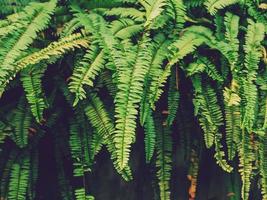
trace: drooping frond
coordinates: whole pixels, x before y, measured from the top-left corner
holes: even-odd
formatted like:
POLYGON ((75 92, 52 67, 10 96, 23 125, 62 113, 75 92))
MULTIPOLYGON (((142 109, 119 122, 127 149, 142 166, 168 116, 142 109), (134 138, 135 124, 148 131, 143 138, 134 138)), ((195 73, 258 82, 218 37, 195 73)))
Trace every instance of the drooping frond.
POLYGON ((94 38, 94 43, 98 45, 100 48, 104 50, 104 53, 106 57, 110 64, 106 67, 114 70, 122 65, 121 60, 118 54, 117 47, 118 43, 114 36, 115 35, 110 34, 110 30, 108 27, 107 23, 104 18, 100 15, 92 13, 93 14, 87 14, 83 13, 80 9, 76 10, 74 8, 74 15, 76 18, 82 25, 85 29, 87 31, 92 34, 93 40, 94 38))
POLYGON ((222 113, 218 104, 217 97, 215 91, 208 85, 202 85, 201 80, 197 77, 193 79, 194 93, 194 99, 193 99, 195 115, 197 116, 201 127, 204 133, 204 137, 205 143, 207 148, 210 148, 214 143, 215 134, 218 134, 219 128, 223 123, 222 124, 223 116, 222 118, 222 113))
POLYGON ((248 200, 249 198, 249 194, 251 182, 251 175, 253 168, 252 162, 253 162, 255 158, 253 152, 252 153, 251 140, 251 135, 243 129, 242 130, 242 140, 239 144, 238 146, 239 164, 240 169, 239 170, 241 176, 242 184, 241 195, 243 200, 248 200))
MULTIPOLYGON (((3 92, 4 88, 11 77, 15 76, 17 67, 15 63, 22 54, 26 51, 36 38, 38 33, 46 28, 51 17, 54 11, 56 4, 56 0, 52 0, 47 3, 32 3, 24 9, 24 12, 21 12, 21 16, 18 19, 22 21, 23 25, 22 27, 19 26, 15 34, 13 33, 13 37, 6 41, 3 46, 0 50, 1 53, 0 60, 2 63, 0 78, 1 87, 0 91, 3 92)), ((19 21, 14 23, 21 23, 19 21)))
POLYGON ((230 62, 231 70, 234 70, 238 61, 239 42, 238 37, 239 30, 238 29, 239 25, 239 21, 240 17, 231 13, 227 12, 224 19, 224 23, 226 31, 225 32, 225 37, 226 43, 225 45, 226 49, 227 49, 225 54, 226 54, 229 61, 230 62))
POLYGON ((208 12, 212 15, 214 15, 218 12, 217 11, 226 7, 234 4, 239 2, 239 0, 207 0, 204 4, 207 8, 208 12))
POLYGON ((226 133, 226 140, 228 152, 228 157, 231 161, 233 159, 236 153, 237 149, 237 144, 239 144, 241 136, 241 127, 240 129, 241 124, 240 105, 240 98, 237 93, 237 87, 236 82, 232 81, 231 89, 225 88, 224 91, 223 96, 224 94, 225 113, 226 133))
POLYGON ((73 121, 71 122, 70 131, 70 136, 69 141, 71 152, 72 157, 74 165, 74 169, 73 174, 78 177, 80 176, 84 176, 84 173, 88 172, 91 170, 92 160, 91 162, 91 157, 89 149, 90 139, 91 139, 89 135, 90 131, 91 131, 87 124, 86 118, 82 112, 80 115, 76 115, 76 120, 80 122, 83 122, 83 124, 78 124, 73 121))
POLYGON ((261 180, 261 191, 263 199, 266 199, 267 197, 267 143, 266 134, 264 138, 263 136, 261 139, 261 143, 259 148, 260 164, 259 163, 260 168, 261 180))
POLYGON ((14 131, 12 134, 12 138, 18 146, 22 148, 26 146, 28 143, 28 139, 30 124, 31 126, 32 116, 30 110, 28 107, 26 100, 23 96, 14 112, 14 116, 13 114, 12 119, 14 126, 14 131))
POLYGON ((93 95, 90 95, 90 102, 88 106, 86 107, 85 112, 89 120, 94 128, 95 128, 97 136, 100 138, 107 147, 111 155, 111 158, 117 171, 122 175, 125 180, 130 180, 132 176, 130 170, 127 166, 124 170, 120 170, 117 160, 116 148, 114 142, 114 130, 115 132, 114 126, 107 112, 104 107, 104 105, 100 99, 100 98, 95 95, 96 94, 91 94, 93 95))
POLYGON ((0 173, 1 177, 0 188, 0 197, 4 199, 6 199, 8 198, 9 186, 10 178, 13 164, 15 163, 18 153, 18 151, 16 150, 12 150, 14 151, 11 151, 7 158, 8 158, 7 161, 4 166, 0 173))
POLYGON ((255 80, 255 75, 256 71, 258 68, 258 64, 260 60, 262 54, 261 51, 261 42, 263 41, 265 34, 264 36, 265 31, 264 26, 262 23, 256 23, 251 20, 248 20, 248 24, 245 45, 244 44, 245 58, 245 62, 244 64, 247 71, 249 75, 249 79, 251 80, 255 80))
POLYGON ((86 93, 83 87, 84 85, 93 86, 93 81, 98 74, 104 67, 104 61, 105 63, 104 56, 104 51, 101 50, 97 47, 93 45, 91 47, 84 56, 82 61, 78 63, 78 66, 74 68, 74 70, 73 74, 70 79, 69 87, 70 91, 74 93, 75 95, 74 106, 77 105, 78 101, 83 99, 86 98, 86 93))
POLYGON ((143 84, 145 76, 148 70, 149 65, 151 61, 151 54, 149 50, 149 39, 144 38, 139 45, 138 49, 133 62, 130 66, 125 66, 119 70, 118 85, 118 92, 115 99, 115 112, 116 122, 115 139, 114 139, 117 151, 119 166, 122 170, 127 165, 129 157, 130 145, 134 141, 135 135, 136 122, 137 114, 137 107, 141 100, 143 88, 143 84))
POLYGON ((146 115, 146 119, 144 125, 145 137, 144 142, 145 140, 145 152, 146 162, 148 163, 150 162, 152 157, 154 153, 155 146, 156 140, 155 142, 156 136, 155 123, 151 108, 150 110, 149 108, 148 114, 146 115))
POLYGON ((216 132, 218 133, 215 133, 214 141, 215 147, 215 152, 214 156, 218 165, 225 171, 230 173, 233 169, 233 167, 228 164, 226 159, 225 158, 225 154, 223 150, 223 147, 221 143, 222 134, 220 132, 216 132))
POLYGON ((162 65, 164 61, 167 57, 169 50, 168 52, 167 48, 171 41, 162 34, 159 34, 154 37, 152 45, 152 60, 148 70, 144 84, 144 90, 140 108, 140 118, 141 124, 144 124, 146 117, 147 110, 151 109, 149 108, 155 109, 155 102, 158 100, 159 96, 158 94, 162 91, 160 87, 162 87, 163 83, 159 82, 161 81, 161 76, 163 72, 162 67, 162 65))
POLYGON ((170 200, 170 181, 172 166, 171 167, 172 159, 171 155, 172 151, 172 146, 171 133, 169 128, 165 126, 162 125, 162 121, 157 119, 156 124, 156 152, 157 156, 156 161, 157 174, 158 182, 160 193, 160 199, 163 200, 170 200))
POLYGON ((169 83, 168 98, 168 116, 166 120, 167 125, 170 126, 171 126, 173 122, 176 117, 176 115, 179 105, 179 100, 180 96, 178 88, 179 83, 178 70, 177 68, 174 68, 173 72, 171 75, 169 83))
POLYGON ((31 66, 21 71, 21 79, 28 102, 31 108, 31 111, 37 122, 40 123, 43 118, 43 112, 46 107, 46 105, 42 89, 41 82, 41 78, 43 77, 45 69, 46 69, 44 65, 40 64, 39 66, 31 66))
POLYGON ((258 64, 260 60, 261 54, 260 48, 261 46, 261 42, 264 38, 264 25, 260 23, 255 23, 251 20, 248 21, 249 24, 247 30, 246 38, 246 42, 244 46, 245 54, 246 52, 244 65, 245 67, 245 73, 248 75, 242 79, 242 86, 245 95, 243 97, 245 104, 242 122, 242 126, 247 128, 250 132, 251 131, 255 121, 255 110, 258 94, 256 86, 254 82, 256 78, 257 68, 258 70, 258 64))
POLYGON ((26 199, 26 195, 29 178, 30 162, 28 151, 27 153, 21 157, 17 159, 19 160, 13 164, 12 167, 11 175, 10 179, 8 195, 8 199, 20 200, 24 200, 26 199))

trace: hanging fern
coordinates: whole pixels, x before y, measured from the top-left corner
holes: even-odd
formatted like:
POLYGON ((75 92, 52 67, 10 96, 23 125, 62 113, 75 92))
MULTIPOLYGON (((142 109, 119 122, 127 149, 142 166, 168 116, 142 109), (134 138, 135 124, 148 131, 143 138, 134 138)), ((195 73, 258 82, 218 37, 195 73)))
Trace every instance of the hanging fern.
POLYGON ((146 161, 148 164, 151 160, 152 156, 153 156, 155 147, 156 139, 155 121, 151 111, 150 109, 146 119, 144 126, 145 134, 145 145, 146 161))
POLYGON ((28 185, 29 175, 30 165, 30 161, 28 153, 27 153, 21 157, 18 162, 15 162, 12 166, 11 176, 9 185, 8 198, 9 199, 19 200, 23 200, 26 199, 27 185, 28 185))
POLYGON ((83 90, 83 85, 93 86, 93 82, 92 82, 99 72, 104 66, 104 61, 105 63, 104 56, 104 51, 99 50, 99 48, 95 46, 92 46, 91 48, 84 57, 83 62, 82 60, 79 64, 80 66, 76 68, 71 78, 71 83, 70 81, 69 87, 70 91, 76 94, 76 98, 74 102, 75 106, 78 102, 78 100, 82 100, 86 97, 85 93, 86 93, 84 89, 83 90))
POLYGON ((166 120, 168 126, 171 126, 173 122, 176 117, 176 114, 178 109, 179 103, 179 99, 180 95, 178 89, 179 80, 178 77, 178 70, 177 68, 172 71, 174 71, 171 76, 170 78, 168 96, 168 116, 166 120))
POLYGON ((19 103, 15 111, 13 117, 12 115, 12 120, 14 124, 14 131, 12 135, 12 139, 15 141, 18 146, 22 148, 26 146, 28 143, 29 129, 31 124, 32 118, 30 111, 27 104, 25 100, 25 98, 21 98, 19 103))
POLYGON ((118 81, 118 92, 115 99, 116 127, 114 139, 117 150, 117 154, 118 158, 119 166, 122 169, 127 165, 129 157, 129 148, 135 137, 135 135, 137 108, 136 110, 138 104, 141 100, 142 88, 142 84, 144 80, 145 74, 147 73, 148 67, 150 63, 151 56, 150 52, 147 51, 149 43, 145 38, 138 48, 137 52, 133 61, 132 66, 124 66, 124 69, 120 69, 118 81))
POLYGON ((37 122, 40 123, 43 118, 43 112, 46 107, 46 104, 42 90, 41 81, 41 79, 44 73, 45 69, 46 68, 41 65, 38 69, 38 67, 30 67, 23 70, 22 69, 21 75, 21 79, 26 95, 29 104, 31 108, 31 111, 37 122))
MULTIPOLYGON (((27 6, 21 14, 20 19, 24 23, 23 28, 19 26, 14 35, 17 37, 13 37, 10 41, 5 42, 6 48, 0 49, 3 51, 0 59, 2 62, 2 69, 0 79, 1 86, 0 93, 2 93, 5 87, 7 82, 10 78, 10 72, 14 72, 18 68, 14 64, 23 53, 23 51, 27 50, 29 46, 33 43, 33 40, 37 38, 37 33, 43 30, 48 24, 52 14, 53 14, 56 4, 56 0, 49 1, 51 2, 41 4, 39 3, 31 3, 31 5, 27 6)), ((20 23, 19 22, 14 23, 20 23)))
POLYGON ((266 165, 267 91, 266 66, 267 62, 266 37, 267 24, 266 3, 262 0, 255 1, 221 0, 81 0, 70 1, 43 0, 1 0, 0 6, 0 199, 72 199, 152 199, 163 200, 172 199, 200 199, 204 190, 208 198, 220 198, 226 196, 231 199, 267 199, 266 165), (205 170, 214 172, 206 182, 210 187, 208 191, 202 184, 205 170), (224 170, 220 175, 220 179, 213 176, 219 168, 207 162, 214 161, 224 170), (216 180, 222 186, 222 190, 214 190, 215 184, 211 181, 216 180), (139 185, 134 192, 132 187, 125 188, 131 180, 130 186, 139 185), (217 194, 217 191, 227 191, 227 194, 217 194), (56 186, 44 188, 44 184, 56 186), (117 175, 123 179, 117 179, 113 175, 117 175), (187 178, 189 184, 184 184, 187 178))
POLYGON ((157 136, 156 136, 157 152, 156 166, 158 170, 157 173, 158 182, 160 193, 160 199, 163 200, 169 200, 170 198, 170 183, 169 183, 171 175, 171 171, 172 167, 171 166, 172 160, 171 155, 172 149, 172 145, 170 132, 168 128, 163 126, 162 124, 163 122, 158 119, 157 118, 157 123, 156 121, 157 126, 156 130, 157 136))

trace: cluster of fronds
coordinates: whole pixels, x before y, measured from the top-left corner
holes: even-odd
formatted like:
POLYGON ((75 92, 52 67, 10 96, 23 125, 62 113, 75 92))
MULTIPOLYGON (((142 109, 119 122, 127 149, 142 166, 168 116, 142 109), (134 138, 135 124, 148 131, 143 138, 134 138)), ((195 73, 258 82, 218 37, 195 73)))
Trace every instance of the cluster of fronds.
POLYGON ((251 186, 254 180, 258 180, 263 199, 267 199, 267 65, 266 41, 267 25, 266 3, 262 1, 214 0, 201 1, 189 0, 120 0, 78 1, 64 2, 55 0, 37 2, 28 0, 10 1, 5 0, 0 3, 0 141, 0 199, 10 199, 14 200, 35 199, 35 184, 38 178, 38 155, 35 149, 47 132, 55 132, 55 155, 57 162, 58 185, 61 199, 93 199, 88 190, 88 176, 94 167, 95 157, 106 146, 115 169, 127 182, 133 178, 130 161, 132 145, 136 142, 139 127, 144 130, 144 150, 146 163, 155 166, 158 186, 158 195, 161 200, 171 199, 171 187, 172 163, 176 142, 173 138, 177 127, 182 128, 179 139, 183 147, 183 153, 186 163, 191 159, 189 178, 191 184, 189 191, 191 200, 197 197, 197 182, 200 154, 201 145, 193 146, 192 141, 197 141, 214 150, 214 157, 218 165, 228 173, 240 173, 242 182, 241 197, 244 200, 250 199, 251 186), (190 102, 194 113, 190 119, 197 121, 202 132, 201 136, 185 133, 194 129, 187 124, 189 119, 184 114, 184 105, 179 105, 182 97, 190 102), (73 184, 65 168, 65 156, 70 156, 73 167, 73 179, 77 179, 80 184, 73 184), (233 170, 236 165, 239 170, 233 170))

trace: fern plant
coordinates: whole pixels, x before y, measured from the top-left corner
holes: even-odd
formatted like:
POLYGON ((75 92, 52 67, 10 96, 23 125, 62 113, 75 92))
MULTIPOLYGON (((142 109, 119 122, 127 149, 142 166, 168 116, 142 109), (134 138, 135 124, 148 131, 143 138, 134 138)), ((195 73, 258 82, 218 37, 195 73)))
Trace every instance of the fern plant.
POLYGON ((137 184, 147 187, 146 181, 151 181, 151 195, 148 188, 141 190, 138 186, 139 193, 123 195, 123 199, 187 199, 201 199, 203 176, 212 164, 206 161, 214 161, 222 170, 228 194, 218 195, 231 197, 232 191, 240 193, 234 197, 245 199, 267 199, 267 175, 266 134, 267 130, 266 71, 267 58, 266 41, 267 26, 266 3, 262 0, 255 1, 219 0, 90 0, 67 1, 1 0, 0 6, 0 199, 30 200, 54 197, 58 199, 122 199, 114 194, 106 198, 105 192, 98 193, 96 188, 110 182, 106 179, 102 183, 101 175, 111 178, 114 170, 117 177, 123 178, 113 185, 137 184), (54 168, 52 181, 56 183, 53 192, 47 191, 43 194, 43 186, 46 163, 50 163, 54 168), (109 164, 107 156, 113 165, 111 172, 104 167, 109 164), (45 148, 49 152, 46 158, 42 153, 45 148), (144 171, 145 176, 138 174, 144 171), (187 178, 190 184, 184 183, 187 178))

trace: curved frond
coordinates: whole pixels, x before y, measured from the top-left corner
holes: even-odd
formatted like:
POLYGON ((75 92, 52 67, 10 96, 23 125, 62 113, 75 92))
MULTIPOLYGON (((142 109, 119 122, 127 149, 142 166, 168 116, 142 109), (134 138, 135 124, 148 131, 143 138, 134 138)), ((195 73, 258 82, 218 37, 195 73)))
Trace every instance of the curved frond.
POLYGON ((46 105, 42 89, 41 83, 41 79, 44 74, 45 69, 46 69, 44 65, 39 65, 41 66, 34 66, 26 68, 27 69, 22 70, 21 74, 21 78, 22 84, 24 88, 28 102, 31 108, 31 111, 37 122, 40 123, 43 118, 43 112, 46 107, 46 105))
POLYGON ((135 135, 136 122, 137 114, 137 107, 141 100, 143 88, 144 79, 149 67, 151 60, 151 54, 149 50, 148 52, 150 40, 144 39, 139 46, 133 62, 131 66, 125 66, 119 70, 118 85, 118 92, 115 99, 115 112, 116 122, 115 139, 114 139, 117 150, 118 160, 120 168, 123 169, 128 164, 130 145, 134 141, 135 135))
POLYGON ((218 10, 222 9, 230 5, 232 5, 239 2, 239 0, 207 0, 204 4, 207 8, 208 12, 212 15, 215 15, 216 14, 218 10))
POLYGON ((81 62, 79 62, 77 67, 74 68, 74 72, 70 78, 69 88, 71 92, 75 94, 74 106, 77 105, 78 101, 83 99, 86 98, 86 93, 83 87, 84 85, 93 86, 93 81, 95 78, 104 67, 105 60, 104 57, 104 51, 100 50, 97 46, 92 45, 83 58, 81 62))

